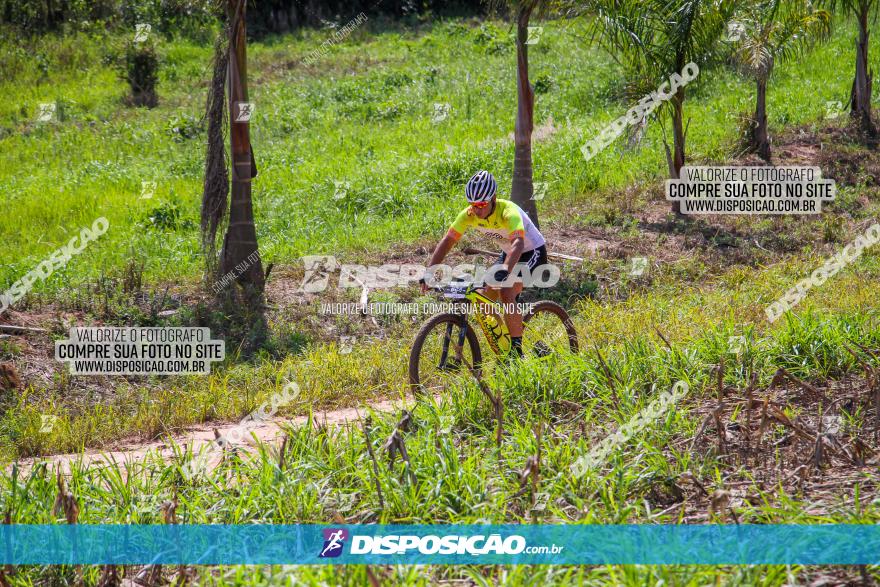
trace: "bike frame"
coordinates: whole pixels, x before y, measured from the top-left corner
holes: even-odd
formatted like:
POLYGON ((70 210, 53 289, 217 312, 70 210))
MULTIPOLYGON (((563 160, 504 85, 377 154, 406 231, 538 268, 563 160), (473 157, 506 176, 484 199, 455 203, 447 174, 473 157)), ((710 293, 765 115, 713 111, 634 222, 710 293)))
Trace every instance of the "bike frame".
POLYGON ((485 336, 490 347, 496 355, 507 353, 511 347, 511 339, 506 322, 502 304, 489 298, 476 289, 471 289, 465 295, 465 299, 469 300, 475 308, 474 316, 485 336), (495 312, 483 312, 480 304, 486 304, 495 312), (487 320, 491 316, 497 321, 494 326, 487 320))
MULTIPOLYGON (((511 347, 512 341, 504 317, 503 307, 501 303, 486 296, 476 288, 470 287, 464 292, 464 299, 475 307, 474 316, 490 347, 496 355, 506 354, 511 347), (489 321, 490 314, 497 323, 493 326, 489 321), (483 312, 486 307, 491 308, 494 312, 483 312)), ((438 367, 442 370, 446 369, 449 356, 449 347, 454 335, 452 323, 448 323, 442 344, 442 351, 438 367)), ((467 313, 463 313, 456 347, 463 350, 465 344, 466 330, 468 326, 467 313)))
MULTIPOLYGON (((464 299, 474 306, 474 316, 493 352, 497 355, 507 354, 511 347, 510 332, 507 328, 507 323, 504 319, 504 308, 501 303, 486 296, 478 288, 470 287, 464 292, 464 299), (490 315, 495 322, 494 326, 489 322, 490 315), (482 311, 487 307, 492 311, 482 311)), ((449 344, 453 339, 452 322, 446 325, 446 333, 443 337, 443 349, 440 355, 440 369, 445 368, 449 357, 449 344)), ((464 348, 465 336, 469 327, 467 313, 462 315, 461 328, 458 333, 458 348, 464 348)))

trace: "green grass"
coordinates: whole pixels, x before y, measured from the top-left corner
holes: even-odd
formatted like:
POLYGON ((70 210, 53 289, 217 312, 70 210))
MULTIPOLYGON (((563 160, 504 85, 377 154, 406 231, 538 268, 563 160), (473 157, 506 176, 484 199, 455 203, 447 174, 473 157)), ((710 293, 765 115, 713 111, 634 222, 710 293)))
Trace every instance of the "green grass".
MULTIPOLYGON (((360 342, 348 353, 341 353, 337 342, 313 343, 300 355, 277 360, 267 356, 250 363, 228 363, 207 377, 189 376, 144 379, 142 384, 117 384, 113 397, 97 404, 70 400, 69 376, 61 375, 57 385, 49 389, 32 388, 20 395, 0 421, 3 446, 7 456, 71 452, 87 447, 99 447, 133 434, 151 438, 195 422, 238 419, 248 413, 282 387, 287 379, 297 381, 303 392, 296 403, 281 410, 282 415, 304 414, 310 405, 327 409, 339 406, 355 406, 366 400, 401 396, 407 391, 406 364, 414 330, 409 316, 387 321, 384 339, 375 344, 360 342), (37 434, 42 413, 58 415, 60 420, 50 434, 37 434)), ((581 343, 583 360, 590 360, 593 346, 601 349, 612 367, 626 374, 626 367, 618 364, 617 355, 660 342, 649 326, 655 325, 672 343, 686 345, 709 338, 718 347, 726 345, 728 336, 742 335, 760 338, 774 336, 785 328, 782 319, 772 326, 765 319, 764 308, 823 261, 819 255, 785 262, 763 270, 734 268, 707 282, 694 285, 683 283, 674 273, 657 279, 651 288, 615 303, 586 300, 572 308, 581 343)), ((820 288, 815 288, 797 307, 790 320, 809 320, 810 315, 843 316, 847 322, 862 320, 876 309, 872 281, 880 277, 880 256, 869 248, 855 267, 844 270, 820 288)), ((833 342, 818 345, 810 338, 791 340, 792 353, 783 365, 798 374, 802 371, 799 361, 816 361, 809 374, 821 378, 837 376, 852 367, 853 360, 840 346, 843 339, 836 334, 833 342), (836 359, 821 359, 808 353, 826 353, 833 347, 836 359)))
MULTIPOLYGON (((660 448, 692 435, 699 421, 690 412, 704 394, 713 394, 712 366, 724 357, 730 362, 726 383, 743 388, 748 370, 760 373, 759 388, 767 384, 776 367, 783 366, 808 379, 841 375, 854 369, 854 359, 842 349, 842 342, 852 338, 874 347, 880 344, 880 316, 874 311, 829 317, 811 314, 787 321, 765 338, 752 335, 740 361, 730 354, 724 329, 712 331, 686 345, 667 347, 659 341, 635 340, 607 347, 608 361, 621 380, 613 391, 598 363, 587 355, 542 363, 530 362, 490 382, 504 391, 506 433, 501 450, 494 445, 494 425, 487 401, 473 383, 465 384, 438 401, 421 401, 412 409, 414 426, 405 436, 411 467, 398 461, 391 469, 379 467, 385 508, 380 507, 362 431, 352 424, 340 429, 290 428, 283 466, 275 449, 266 449, 251 459, 231 458, 221 467, 187 482, 180 474, 186 453, 175 463, 148 460, 141 464, 86 469, 74 465, 69 488, 81 499, 80 523, 159 523, 158 504, 176 494, 182 523, 267 523, 326 522, 336 511, 352 523, 471 523, 530 522, 529 496, 511 497, 519 488, 515 473, 536 449, 533 426, 543 422, 545 431, 539 492, 547 494, 542 523, 602 523, 606 524, 676 522, 676 512, 658 517, 651 490, 689 470, 711 490, 725 487, 713 457, 660 448), (600 467, 577 479, 570 472, 571 464, 601 438, 627 420, 680 378, 688 382, 692 393, 674 408, 614 450, 600 467), (581 438, 573 414, 559 407, 561 399, 583 405, 583 418, 589 438, 581 438)), ((856 511, 844 504, 838 515, 807 514, 809 501, 778 486, 758 490, 765 505, 740 505, 736 512, 741 523, 823 523, 844 516, 849 523, 876 523, 880 518, 880 501, 864 501, 856 511)), ((0 497, 3 509, 11 508, 13 523, 58 523, 50 511, 55 495, 53 474, 41 464, 22 479, 5 477, 0 497)), ((643 577, 642 573, 699 581, 701 571, 684 572, 674 567, 625 571, 616 569, 546 570, 557 581, 564 572, 583 573, 594 584, 614 584, 643 577), (616 573, 634 573, 628 580, 616 573)), ((374 414, 370 436, 377 452, 394 427, 396 414, 374 414)), ((742 569, 719 572, 748 573, 739 580, 760 576, 769 585, 781 585, 785 577, 742 569)), ((348 574, 348 570, 318 571, 302 569, 303 579, 316 580, 311 573, 348 574)), ((472 571, 434 569, 428 575, 472 571)), ((258 581, 261 573, 248 573, 250 581, 258 581)), ((870 484, 874 474, 865 471, 865 483, 870 484)))

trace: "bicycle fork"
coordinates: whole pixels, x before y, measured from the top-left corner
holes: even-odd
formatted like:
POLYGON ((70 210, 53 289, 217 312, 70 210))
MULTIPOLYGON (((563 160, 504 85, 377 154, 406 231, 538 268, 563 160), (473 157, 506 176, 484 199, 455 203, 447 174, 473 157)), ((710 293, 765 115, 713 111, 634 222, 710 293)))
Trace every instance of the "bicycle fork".
POLYGON ((459 329, 457 346, 455 347, 456 355, 453 364, 448 364, 450 343, 453 338, 453 323, 447 323, 447 325, 442 344, 442 350, 438 370, 445 371, 450 371, 459 368, 464 362, 462 354, 465 339, 467 324, 466 319, 463 319, 459 329))

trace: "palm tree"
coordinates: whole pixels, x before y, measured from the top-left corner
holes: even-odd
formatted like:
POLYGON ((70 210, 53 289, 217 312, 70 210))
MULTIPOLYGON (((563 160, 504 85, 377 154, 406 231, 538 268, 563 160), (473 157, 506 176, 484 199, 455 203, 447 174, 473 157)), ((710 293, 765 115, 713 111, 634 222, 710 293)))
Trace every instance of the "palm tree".
MULTIPOLYGON (((735 9, 735 0, 584 0, 576 3, 575 12, 591 17, 591 31, 618 62, 625 67, 629 81, 628 93, 635 96, 645 96, 673 74, 680 74, 688 63, 696 63, 701 69, 715 57, 717 43, 735 9)), ((683 112, 685 89, 680 87, 668 102, 668 106, 657 110, 671 114, 673 145, 672 152, 664 139, 670 177, 677 179, 686 158, 686 131, 683 112)))
POLYGON ((877 138, 878 131, 872 119, 871 107, 872 81, 873 75, 868 66, 868 47, 869 41, 868 22, 870 14, 876 10, 878 0, 827 0, 827 4, 832 11, 840 10, 845 13, 855 15, 859 28, 859 35, 856 45, 856 68, 850 96, 850 117, 856 121, 863 135, 871 141, 877 138))
POLYGON ((538 227, 538 217, 536 204, 534 198, 531 137, 534 125, 534 90, 529 80, 528 71, 528 25, 533 12, 542 0, 523 0, 514 3, 517 11, 517 31, 516 42, 517 64, 517 114, 515 122, 514 139, 515 146, 513 175, 511 190, 511 199, 524 210, 538 227))
POLYGON ((517 30, 516 39, 517 74, 517 110, 514 133, 514 165, 510 199, 523 209, 537 226, 539 225, 536 204, 534 198, 532 155, 532 135, 534 124, 534 104, 535 96, 533 87, 530 83, 528 71, 528 44, 530 19, 536 12, 545 10, 551 3, 547 0, 490 0, 489 5, 496 7, 505 6, 515 13, 517 30))
POLYGON ((748 4, 736 19, 741 27, 734 54, 736 60, 757 85, 755 115, 751 123, 750 148, 766 161, 770 160, 771 151, 767 120, 766 101, 767 85, 775 64, 797 56, 816 42, 829 37, 831 17, 828 11, 815 9, 810 0, 767 0, 753 4, 748 4))
POLYGON ((266 321, 263 313, 265 277, 259 255, 252 203, 251 181, 257 174, 250 142, 248 109, 241 106, 248 103, 246 47, 246 0, 228 0, 225 7, 226 24, 215 49, 214 73, 207 106, 208 144, 201 216, 202 236, 210 276, 220 276, 232 273, 241 289, 223 288, 220 300, 246 322, 247 340, 244 349, 252 350, 262 343, 266 335, 266 321), (231 195, 224 143, 224 116, 228 116, 231 158, 231 195), (223 223, 228 221, 220 255, 220 262, 216 264, 216 235, 223 223))

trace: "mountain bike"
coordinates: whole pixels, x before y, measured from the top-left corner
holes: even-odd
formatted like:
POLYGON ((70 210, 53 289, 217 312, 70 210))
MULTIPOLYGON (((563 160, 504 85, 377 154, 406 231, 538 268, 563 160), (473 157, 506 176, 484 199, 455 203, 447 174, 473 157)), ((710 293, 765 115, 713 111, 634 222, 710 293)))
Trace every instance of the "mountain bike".
MULTIPOLYGON (((505 321, 503 304, 484 295, 479 286, 460 283, 453 283, 444 287, 432 288, 445 298, 452 300, 452 311, 436 314, 425 322, 417 334, 409 358, 409 381, 414 394, 433 394, 443 389, 447 383, 449 376, 470 374, 479 379, 482 373, 483 359, 478 336, 469 319, 472 315, 493 353, 503 360, 511 349, 511 338, 505 321)), ((524 357, 541 359, 560 352, 578 353, 578 338, 571 319, 563 307, 553 301, 539 301, 529 305, 523 313, 523 327, 522 348, 524 357)))

